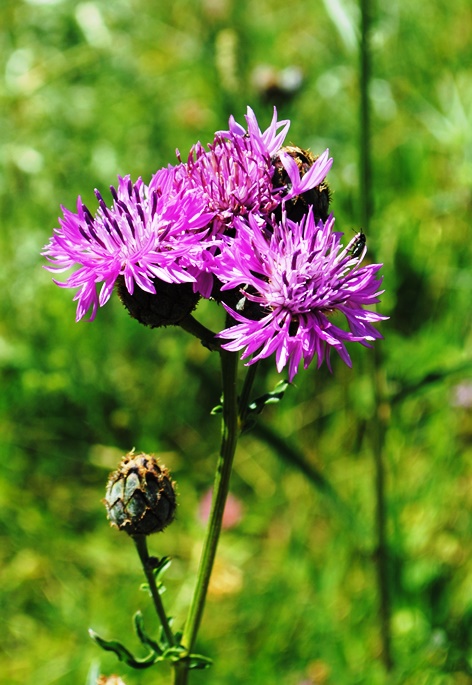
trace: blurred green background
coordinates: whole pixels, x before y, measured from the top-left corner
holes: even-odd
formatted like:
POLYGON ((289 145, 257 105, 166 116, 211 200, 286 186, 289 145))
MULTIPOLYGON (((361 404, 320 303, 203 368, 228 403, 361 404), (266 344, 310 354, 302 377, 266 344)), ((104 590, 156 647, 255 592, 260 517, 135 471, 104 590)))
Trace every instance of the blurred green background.
MULTIPOLYGON (((168 669, 132 673, 89 641, 88 628, 140 650, 130 631, 132 614, 141 607, 150 631, 155 623, 131 541, 108 527, 102 502, 107 474, 130 448, 160 453, 180 486, 178 518, 170 529, 150 541, 153 554, 173 556, 164 600, 179 625, 184 620, 203 534, 198 505, 210 486, 219 438, 219 420, 209 414, 219 398, 218 359, 178 329, 147 330, 129 318, 116 298, 98 313, 95 323, 76 323, 72 291, 55 288, 39 254, 57 224, 61 204, 74 210, 77 194, 95 210, 93 188, 106 192, 119 173, 147 179, 159 167, 175 161, 175 147, 185 156, 196 139, 207 144, 233 113, 240 123, 249 103, 265 128, 276 103, 280 117, 293 120, 288 140, 319 153, 328 146, 335 161, 329 177, 338 229, 350 233, 362 226, 359 192, 359 8, 352 0, 275 2, 261 0, 149 1, 3 0, 0 10, 1 109, 0 432, 0 671, 5 684, 84 684, 91 666, 122 674, 127 684, 168 681, 168 669)), ((368 235, 369 259, 384 262, 385 292, 380 310, 389 316, 375 352, 352 346, 353 370, 333 358, 333 375, 324 368, 300 373, 281 404, 266 409, 259 428, 240 441, 231 490, 242 506, 242 521, 224 533, 197 649, 215 659, 213 670, 192 675, 192 683, 315 685, 464 685, 472 682, 472 390, 471 347, 472 15, 470 2, 382 0, 372 7, 372 76, 370 86, 374 206, 368 235), (393 669, 385 674, 377 574, 376 453, 385 466, 388 568, 393 669), (330 489, 305 474, 310 468, 324 475, 330 489)), ((270 390, 279 379, 270 360, 256 381, 260 392, 270 390)), ((212 305, 198 310, 210 325, 222 313, 212 305)))

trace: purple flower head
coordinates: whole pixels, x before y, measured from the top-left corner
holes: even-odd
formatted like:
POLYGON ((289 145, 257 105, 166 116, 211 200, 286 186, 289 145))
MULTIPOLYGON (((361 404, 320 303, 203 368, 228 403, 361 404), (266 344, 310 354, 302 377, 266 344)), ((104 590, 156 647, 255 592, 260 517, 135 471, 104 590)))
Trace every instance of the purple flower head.
POLYGON ((220 332, 219 336, 230 341, 223 344, 224 348, 231 351, 243 350, 242 359, 252 355, 249 365, 274 353, 279 373, 287 364, 289 380, 293 379, 303 358, 304 369, 317 357, 318 368, 325 359, 330 369, 329 355, 331 347, 335 349, 347 365, 352 365, 345 343, 351 341, 370 347, 370 342, 381 336, 372 324, 387 318, 364 308, 379 302, 381 279, 375 277, 382 265, 376 264, 360 267, 364 252, 354 255, 353 241, 344 249, 341 244, 341 233, 333 232, 334 217, 330 216, 326 222, 316 221, 311 210, 300 222, 293 222, 284 215, 281 221, 263 221, 251 214, 247 219, 237 218, 237 233, 230 249, 225 250, 215 260, 214 272, 224 284, 223 289, 239 288, 242 298, 236 310, 224 305, 237 324, 220 332), (348 325, 348 332, 334 323, 336 313, 344 315, 348 325), (256 321, 253 316, 254 306, 247 306, 251 318, 245 314, 245 300, 259 305, 260 311, 256 321))
POLYGON ((290 199, 313 188, 323 180, 331 167, 332 159, 328 159, 328 150, 319 157, 307 173, 301 177, 300 171, 293 159, 281 151, 290 124, 288 120, 278 121, 275 107, 271 124, 265 131, 261 131, 254 112, 248 107, 246 116, 247 130, 230 117, 228 130, 217 132, 214 140, 207 150, 199 143, 193 147, 187 162, 179 167, 179 174, 184 176, 191 187, 198 187, 204 192, 208 205, 208 210, 214 213, 215 218, 213 226, 215 232, 220 233, 235 227, 235 218, 251 213, 267 216, 285 199, 290 199), (274 186, 276 168, 275 162, 280 152, 280 161, 287 173, 289 186, 274 186))
POLYGON ((90 320, 94 319, 99 305, 103 306, 110 299, 117 277, 123 276, 127 290, 132 295, 136 286, 150 293, 156 292, 153 282, 155 278, 171 283, 194 282, 195 278, 189 267, 193 266, 192 255, 198 263, 203 247, 202 240, 211 217, 206 211, 201 193, 184 187, 175 180, 175 168, 169 167, 158 172, 147 187, 140 178, 134 185, 128 176, 119 179, 118 189, 111 187, 113 205, 108 208, 99 192, 95 191, 100 206, 94 217, 79 196, 76 213, 62 207, 64 218, 59 219, 60 224, 43 253, 52 265, 45 267, 54 272, 62 272, 75 267, 79 268, 63 282, 54 281, 61 286, 79 289, 73 299, 78 301, 76 320, 80 320, 91 308, 90 320), (102 284, 98 294, 96 284, 102 284))

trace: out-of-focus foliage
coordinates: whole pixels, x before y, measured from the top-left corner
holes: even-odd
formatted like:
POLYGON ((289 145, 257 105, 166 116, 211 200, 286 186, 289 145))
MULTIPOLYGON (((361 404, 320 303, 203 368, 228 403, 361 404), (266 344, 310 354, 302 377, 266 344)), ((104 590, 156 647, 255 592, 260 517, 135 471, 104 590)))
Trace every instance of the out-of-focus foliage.
MULTIPOLYGON (((218 418, 209 414, 219 399, 218 362, 210 353, 178 330, 150 331, 130 319, 116 299, 100 311, 95 322, 75 324, 72 293, 53 286, 38 254, 57 224, 60 203, 73 210, 78 194, 94 208, 93 187, 106 191, 120 173, 148 179, 158 167, 174 162, 176 146, 184 158, 194 141, 208 142, 232 112, 240 122, 249 103, 265 126, 276 103, 280 116, 292 118, 290 141, 318 152, 329 146, 335 162, 330 178, 338 228, 359 230, 357 7, 353 1, 277 3, 261 0, 148 1, 4 0, 0 8, 1 109, 0 114, 1 289, 0 310, 0 603, 3 681, 12 685, 85 683, 88 670, 99 658, 101 672, 120 672, 128 684, 145 682, 92 645, 86 629, 125 641, 134 611, 141 607, 148 627, 154 621, 132 545, 106 524, 102 498, 107 474, 130 448, 160 453, 179 483, 178 519, 166 533, 152 538, 153 553, 175 558, 167 579, 166 603, 178 623, 184 619, 203 535, 197 505, 210 485, 219 437, 218 418)), ((379 2, 374 9, 371 95, 374 211, 368 241, 370 258, 385 262, 384 340, 378 344, 389 402, 382 402, 381 417, 387 424, 385 445, 394 671, 389 682, 405 685, 464 685, 472 679, 472 423, 470 222, 472 173, 472 29, 469 0, 412 2, 379 2)), ((334 360, 334 374, 313 368, 299 375, 282 402, 265 410, 260 422, 278 433, 271 443, 263 430, 251 432, 239 444, 232 490, 243 506, 243 520, 223 536, 198 648, 215 659, 213 670, 193 675, 193 683, 317 685, 383 685, 375 567, 375 510, 373 444, 375 430, 374 353, 352 348, 353 370, 334 360), (321 489, 273 445, 284 439, 327 478, 335 493, 321 489)), ((258 379, 260 394, 272 389, 278 379, 269 362, 258 379)), ((209 324, 222 313, 211 303, 197 311, 209 324)))

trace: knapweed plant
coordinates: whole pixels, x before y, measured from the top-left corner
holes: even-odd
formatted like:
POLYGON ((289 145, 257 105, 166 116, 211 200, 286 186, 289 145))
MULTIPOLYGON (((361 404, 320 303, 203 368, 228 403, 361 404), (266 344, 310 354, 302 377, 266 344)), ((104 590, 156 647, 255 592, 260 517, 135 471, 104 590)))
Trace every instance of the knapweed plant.
POLYGON ((218 132, 207 149, 197 142, 184 162, 178 152, 178 164, 158 170, 148 183, 121 176, 109 202, 96 190, 98 207, 94 214, 78 197, 76 212, 64 208, 60 224, 43 252, 53 273, 74 270, 64 282, 54 280, 59 286, 76 289, 77 321, 88 315, 91 321, 115 290, 132 317, 149 327, 175 325, 198 337, 205 346, 220 355, 222 374, 222 437, 214 484, 213 499, 193 596, 184 626, 174 626, 161 602, 162 576, 170 561, 148 556, 147 535, 164 529, 173 518, 176 500, 168 471, 151 455, 129 453, 108 482, 106 504, 111 522, 133 538, 146 575, 148 588, 161 624, 160 634, 152 637, 146 632, 140 613, 135 616, 135 629, 148 654, 136 658, 120 643, 105 640, 92 633, 98 644, 134 668, 144 668, 165 660, 172 663, 175 683, 187 683, 189 669, 207 667, 211 660, 194 652, 219 537, 237 438, 267 402, 277 401, 302 365, 329 363, 331 350, 335 350, 346 364, 352 365, 346 343, 358 342, 367 347, 380 336, 374 325, 385 317, 372 310, 381 293, 380 264, 361 265, 366 253, 366 237, 360 232, 344 245, 343 234, 334 230, 335 221, 329 207, 331 196, 326 177, 333 163, 327 150, 318 156, 295 146, 283 146, 291 122, 278 120, 276 110, 269 127, 262 132, 253 111, 248 107, 245 128, 230 117, 228 130, 218 132), (254 399, 251 392, 257 362, 273 356, 279 374, 286 370, 287 380, 262 398, 254 399), (192 314, 203 297, 226 309, 224 330, 209 330, 192 314), (239 392, 237 385, 237 368, 240 357, 249 369, 239 392))

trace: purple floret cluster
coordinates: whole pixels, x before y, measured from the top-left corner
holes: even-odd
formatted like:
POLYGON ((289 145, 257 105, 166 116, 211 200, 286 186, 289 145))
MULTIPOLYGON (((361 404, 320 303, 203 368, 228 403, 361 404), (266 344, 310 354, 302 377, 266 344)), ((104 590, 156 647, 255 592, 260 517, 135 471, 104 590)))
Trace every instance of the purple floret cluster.
POLYGON ((359 342, 366 346, 381 336, 373 325, 385 317, 368 308, 379 302, 381 279, 378 275, 381 264, 361 265, 366 249, 357 237, 342 246, 343 233, 334 231, 334 216, 328 212, 330 193, 325 179, 333 163, 327 150, 319 156, 284 143, 291 122, 278 120, 276 110, 269 127, 262 132, 253 111, 248 107, 245 128, 230 117, 228 130, 216 132, 214 141, 205 148, 197 142, 184 162, 178 152, 178 164, 158 170, 147 185, 141 178, 134 182, 127 176, 119 179, 117 187, 111 187, 112 201, 108 205, 97 190, 98 207, 94 215, 78 197, 76 213, 62 207, 63 217, 43 253, 50 263, 46 268, 54 272, 74 271, 58 286, 76 288, 77 321, 87 315, 93 321, 98 309, 109 300, 115 287, 125 295, 128 303, 135 298, 141 308, 143 300, 158 305, 165 285, 165 300, 182 298, 183 287, 194 294, 189 311, 181 315, 188 316, 199 296, 222 303, 228 314, 226 328, 217 334, 224 349, 241 352, 248 365, 273 354, 279 373, 286 367, 291 382, 302 361, 305 368, 316 358, 318 366, 327 361, 333 347, 347 364, 351 364, 345 342, 359 342), (339 327, 340 319, 348 323, 346 328, 339 327))

